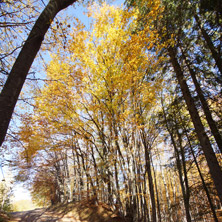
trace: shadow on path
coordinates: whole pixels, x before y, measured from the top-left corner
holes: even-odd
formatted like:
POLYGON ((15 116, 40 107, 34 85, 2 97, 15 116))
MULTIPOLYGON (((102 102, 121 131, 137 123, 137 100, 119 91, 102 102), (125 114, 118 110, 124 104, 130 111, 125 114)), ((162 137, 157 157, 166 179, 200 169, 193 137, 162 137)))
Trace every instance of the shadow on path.
POLYGON ((126 222, 128 221, 120 217, 112 211, 108 205, 100 203, 96 204, 92 201, 85 200, 87 201, 83 201, 76 203, 68 203, 50 207, 48 208, 39 208, 32 210, 28 211, 18 212, 11 213, 11 217, 10 222, 57 222, 55 221, 62 222, 126 222))
MULTIPOLYGON (((15 221, 22 222, 50 222, 61 221, 60 219, 64 216, 60 214, 56 214, 53 212, 47 211, 47 209, 43 208, 39 208, 37 209, 32 210, 28 211, 18 212, 11 213, 11 217, 10 222, 17 222, 15 221)), ((70 221, 72 221, 71 219, 70 221)))

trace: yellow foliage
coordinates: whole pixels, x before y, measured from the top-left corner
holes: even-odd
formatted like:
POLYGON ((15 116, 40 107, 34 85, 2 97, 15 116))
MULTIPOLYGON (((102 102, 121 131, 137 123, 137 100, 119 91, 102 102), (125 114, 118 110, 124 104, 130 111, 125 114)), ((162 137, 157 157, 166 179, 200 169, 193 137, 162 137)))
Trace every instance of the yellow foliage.
MULTIPOLYGON (((147 76, 155 72, 161 60, 150 49, 155 45, 156 51, 161 50, 162 46, 157 44, 158 39, 158 35, 148 26, 141 30, 137 30, 139 15, 139 11, 135 9, 127 11, 120 8, 108 5, 104 3, 101 8, 96 5, 90 6, 88 16, 93 16, 92 30, 86 31, 84 25, 80 23, 77 18, 74 22, 75 26, 67 44, 70 53, 59 53, 50 55, 52 59, 47 68, 47 76, 49 81, 40 92, 36 92, 34 115, 30 120, 24 119, 24 125, 20 134, 22 140, 26 142, 27 146, 21 156, 27 155, 34 158, 38 150, 46 149, 46 147, 57 149, 73 142, 69 139, 61 142, 58 146, 50 144, 51 138, 58 134, 67 135, 73 135, 73 132, 79 132, 74 136, 84 140, 88 140, 94 132, 98 131, 101 123, 101 118, 103 115, 105 125, 110 129, 116 124, 135 123, 143 129, 143 113, 139 113, 141 108, 147 112, 151 109, 156 102, 157 93, 161 87, 162 83, 161 79, 151 82, 147 80, 147 76), (35 122, 30 130, 29 121, 35 122)), ((148 1, 143 4, 154 4, 152 9, 148 16, 150 20, 155 19, 158 13, 159 7, 159 1, 148 1)), ((112 136, 115 146, 115 141, 118 137, 112 136)))

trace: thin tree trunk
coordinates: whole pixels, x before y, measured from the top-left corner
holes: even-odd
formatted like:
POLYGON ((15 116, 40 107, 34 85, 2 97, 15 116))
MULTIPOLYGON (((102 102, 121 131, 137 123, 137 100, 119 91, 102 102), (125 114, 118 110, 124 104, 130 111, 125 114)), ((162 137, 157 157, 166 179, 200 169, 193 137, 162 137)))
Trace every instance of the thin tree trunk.
POLYGON ((115 178, 116 192, 117 197, 116 202, 118 206, 118 208, 121 208, 120 192, 119 180, 118 175, 117 159, 117 151, 115 154, 116 156, 114 162, 114 167, 115 171, 114 174, 115 178))
MULTIPOLYGON (((219 222, 218 221, 215 209, 214 208, 213 203, 211 199, 210 194, 209 192, 206 184, 201 171, 194 151, 189 137, 187 133, 187 131, 184 125, 185 124, 182 124, 183 128, 183 130, 185 133, 188 143, 190 150, 194 160, 194 162, 197 168, 199 175, 201 179, 202 184, 207 196, 213 216, 215 222, 219 222)), ((182 122, 182 117, 180 111, 179 112, 180 119, 182 122)))
POLYGON ((185 187, 184 200, 185 207, 186 213, 186 217, 189 219, 186 221, 191 221, 191 217, 189 207, 190 209, 190 191, 188 181, 186 165, 184 150, 184 148, 182 146, 182 141, 181 136, 178 130, 178 127, 177 129, 178 138, 179 140, 180 152, 182 159, 182 163, 184 179, 185 187))
MULTIPOLYGON (((85 173, 87 180, 87 191, 88 191, 89 186, 88 188, 89 182, 91 186, 93 191, 93 196, 96 197, 96 190, 94 185, 93 182, 91 175, 89 174, 88 167, 85 162, 88 162, 84 160, 84 155, 81 151, 81 149, 79 149, 79 151, 80 153, 76 155, 79 155, 81 157, 83 169, 85 173)), ((87 195, 89 197, 88 195, 90 194, 87 192, 87 195)))
POLYGON ((161 209, 159 199, 159 193, 157 185, 157 179, 153 163, 152 159, 151 158, 151 162, 154 174, 154 182, 156 193, 157 207, 158 217, 158 221, 161 222, 162 221, 161 214, 161 209))
POLYGON ((67 7, 78 0, 50 0, 48 4, 40 15, 32 29, 25 43, 14 64, 0 95, 0 146, 1 146, 5 138, 10 121, 17 101, 30 68, 39 50, 45 35, 50 26, 50 25, 57 13, 67 7))
MULTIPOLYGON (((194 159, 195 164, 197 168, 198 172, 202 182, 204 190, 205 190, 210 206, 213 216, 215 222, 218 222, 218 220, 215 209, 214 210, 214 206, 210 196, 210 193, 209 192, 206 184, 202 174, 198 163, 193 149, 191 144, 189 140, 189 138, 188 140, 189 144, 192 155, 194 159)), ((187 137, 188 138, 188 134, 187 137)))
POLYGON ((206 133, 197 110, 193 99, 191 95, 187 84, 180 66, 177 60, 175 50, 171 47, 169 47, 168 50, 171 61, 172 64, 182 91, 184 99, 185 99, 189 112, 197 134, 199 140, 209 167, 210 173, 214 182, 221 204, 222 202, 222 172, 220 167, 213 149, 211 145, 208 137, 206 133))
POLYGON ((141 136, 142 136, 143 146, 144 144, 145 156, 145 161, 146 171, 148 175, 149 188, 151 200, 152 210, 152 222, 156 222, 157 221, 156 214, 156 206, 154 190, 153 179, 151 169, 151 163, 150 154, 148 149, 149 149, 147 145, 146 138, 144 137, 147 137, 143 134, 146 134, 143 132, 141 136))
MULTIPOLYGON (((173 111, 175 119, 174 121, 175 123, 175 127, 176 133, 178 137, 178 140, 180 149, 179 153, 181 157, 183 170, 184 182, 185 186, 184 201, 185 207, 187 218, 189 218, 189 221, 191 221, 191 217, 189 207, 190 209, 190 203, 189 205, 190 197, 190 191, 188 181, 187 171, 186 166, 185 154, 184 147, 182 145, 182 137, 179 131, 178 120, 177 115, 178 109, 176 112, 175 108, 173 111)), ((178 104, 176 102, 176 104, 178 108, 178 104)))
POLYGON ((191 222, 191 218, 189 210, 189 201, 187 201, 187 195, 183 182, 183 176, 181 167, 181 163, 179 151, 177 147, 177 145, 172 132, 168 124, 166 113, 163 106, 162 107, 163 113, 166 126, 167 129, 170 135, 171 141, 174 149, 176 161, 176 164, 179 175, 179 179, 182 192, 184 205, 186 216, 187 222, 191 222))
MULTIPOLYGON (((77 167, 78 177, 79 177, 78 180, 78 201, 80 201, 82 197, 81 194, 82 196, 82 192, 84 188, 84 186, 83 175, 80 167, 78 169, 77 167)), ((78 154, 76 148, 75 151, 77 159, 77 162, 78 166, 81 166, 80 160, 79 157, 80 155, 78 154)))
MULTIPOLYGON (((157 151, 157 156, 160 167, 161 178, 163 183, 166 197, 167 206, 168 218, 167 216, 168 222, 170 222, 172 221, 172 216, 171 201, 167 186, 167 185, 164 173, 162 167, 161 159, 159 154, 157 151)), ((166 207, 165 205, 165 211, 164 216, 166 219, 166 207)))
POLYGON ((149 207, 147 199, 147 194, 146 181, 145 174, 144 176, 144 192, 143 190, 144 195, 144 199, 145 207, 144 211, 146 211, 144 213, 145 217, 144 218, 144 222, 150 222, 149 207))

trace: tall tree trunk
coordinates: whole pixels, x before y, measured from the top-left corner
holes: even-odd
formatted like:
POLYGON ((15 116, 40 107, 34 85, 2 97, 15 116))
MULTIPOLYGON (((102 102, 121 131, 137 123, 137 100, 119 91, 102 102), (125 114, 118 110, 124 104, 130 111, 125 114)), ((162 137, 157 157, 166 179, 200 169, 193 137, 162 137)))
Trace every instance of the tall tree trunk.
POLYGON ((121 208, 120 192, 119 180, 118 173, 117 158, 117 151, 115 154, 116 156, 114 162, 114 167, 115 171, 114 174, 115 178, 116 192, 116 197, 117 195, 116 199, 116 203, 118 206, 118 208, 121 208))
MULTIPOLYGON (((178 139, 180 150, 178 154, 179 155, 181 156, 181 162, 183 171, 183 175, 184 179, 183 178, 184 183, 185 187, 184 185, 185 190, 184 195, 184 201, 187 218, 190 218, 187 220, 191 221, 191 217, 189 207, 190 209, 190 202, 189 204, 190 198, 190 190, 188 182, 187 170, 186 167, 185 152, 184 147, 182 145, 182 136, 179 131, 179 125, 177 115, 178 109, 176 111, 175 109, 173 110, 174 116, 174 120, 176 133, 178 137, 178 139)), ((177 108, 178 108, 178 104, 176 101, 177 108)))
POLYGON ((197 168, 199 175, 201 179, 201 181, 203 185, 204 190, 206 193, 208 200, 213 216, 215 222, 218 222, 218 220, 215 209, 214 208, 212 200, 206 184, 203 176, 198 163, 194 152, 193 148, 189 139, 188 135, 186 133, 186 136, 188 139, 189 146, 193 157, 194 159, 195 164, 197 168))
POLYGON ((183 176, 181 164, 180 155, 179 151, 177 147, 176 141, 175 141, 173 133, 169 126, 166 114, 164 107, 162 107, 164 118, 167 130, 169 133, 174 150, 176 161, 177 170, 178 170, 180 184, 182 192, 184 205, 186 216, 187 222, 191 222, 191 218, 189 210, 189 199, 187 198, 187 194, 183 181, 183 176))
POLYGON ((212 56, 214 59, 218 69, 219 69, 219 70, 222 76, 222 59, 220 55, 215 48, 213 44, 213 42, 212 42, 210 37, 206 31, 202 26, 198 16, 197 14, 194 14, 194 17, 196 21, 198 26, 200 29, 204 39, 206 42, 211 52, 212 56))
MULTIPOLYGON (((194 150, 192 146, 191 141, 187 132, 187 130, 185 124, 182 124, 183 131, 185 132, 185 135, 187 139, 190 150, 194 160, 194 162, 196 166, 203 185, 204 190, 206 193, 208 200, 213 216, 215 222, 219 222, 218 221, 215 209, 214 208, 212 200, 206 184, 203 176, 198 163, 194 150)), ((180 121, 183 122, 182 117, 180 110, 179 110, 178 114, 179 112, 180 121)))
MULTIPOLYGON (((168 222, 172 222, 172 216, 171 201, 169 191, 167 187, 167 184, 165 176, 163 171, 162 162, 160 157, 160 153, 158 149, 156 149, 156 157, 159 164, 160 170, 160 177, 163 184, 163 186, 166 198, 166 205, 164 202, 164 208, 165 208, 163 213, 162 213, 164 218, 163 219, 163 220, 167 220, 168 222)), ((163 108, 163 102, 161 98, 161 103, 163 108)), ((159 192, 162 193, 162 192, 163 191, 159 192)))
POLYGON ((184 181, 185 187, 184 185, 185 190, 184 195, 184 201, 186 213, 186 217, 188 218, 187 221, 191 221, 191 217, 189 207, 190 209, 190 191, 188 181, 187 171, 186 166, 185 156, 184 149, 182 146, 182 139, 178 129, 177 127, 177 133, 179 142, 180 152, 179 152, 182 158, 181 157, 182 161, 183 173, 184 177, 184 181))
POLYGON ((160 169, 161 177, 164 187, 166 197, 167 207, 167 212, 165 209, 165 213, 166 211, 168 215, 167 214, 167 218, 166 215, 164 215, 165 219, 166 217, 168 221, 168 222, 172 222, 172 212, 171 205, 171 201, 169 193, 167 186, 167 185, 164 173, 162 169, 161 159, 160 158, 158 154, 158 160, 160 164, 160 169))
POLYGON ((149 211, 149 205, 146 203, 148 202, 147 199, 147 195, 146 180, 144 175, 144 180, 143 184, 144 188, 143 191, 144 205, 145 205, 144 208, 144 214, 145 216, 143 221, 146 222, 150 222, 149 211))
MULTIPOLYGON (((78 199, 76 200, 80 201, 82 198, 82 192, 84 188, 83 174, 81 168, 77 168, 78 176, 78 183, 77 185, 78 189, 78 193, 77 191, 78 195, 78 199)), ((81 163, 79 157, 80 156, 77 151, 77 149, 75 149, 76 156, 77 160, 77 165, 80 166, 81 166, 81 163)))
POLYGON ((154 189, 153 179, 151 169, 151 159, 147 144, 145 132, 142 132, 142 141, 144 146, 145 154, 145 161, 146 171, 148 176, 148 180, 150 193, 152 209, 152 222, 156 222, 157 221, 156 214, 156 205, 154 189))
MULTIPOLYGON (((90 146, 92 159, 93 160, 94 172, 96 179, 96 186, 98 190, 99 188, 99 184, 98 173, 98 169, 95 156, 93 147, 92 145, 90 146)), ((94 197, 96 200, 97 202, 99 198, 99 193, 96 192, 94 195, 94 197)))
MULTIPOLYGON (((81 153, 77 153, 77 155, 79 155, 81 157, 83 169, 85 173, 87 180, 87 189, 88 192, 89 185, 90 184, 92 188, 93 192, 93 196, 96 197, 96 190, 94 185, 93 182, 92 178, 89 172, 88 167, 86 164, 87 161, 85 161, 84 155, 81 150, 80 148, 79 151, 81 153)), ((88 194, 89 196, 89 191, 88 193, 87 191, 87 196, 89 197, 88 194)), ((96 199, 97 201, 97 198, 96 199)))
POLYGON ((159 191, 157 185, 157 179, 154 166, 152 159, 151 160, 152 167, 154 174, 154 182, 156 193, 157 206, 158 218, 158 222, 161 222, 162 220, 161 214, 161 210, 159 198, 159 191))
POLYGON ((190 73, 192 79, 194 83, 196 90, 196 91, 201 102, 202 108, 206 117, 207 123, 208 121, 209 126, 217 144, 220 151, 222 154, 222 138, 215 122, 212 117, 211 112, 209 108, 208 104, 204 96, 201 88, 200 85, 197 80, 195 71, 192 69, 187 58, 182 50, 183 57, 186 63, 188 69, 190 73))
POLYGON ((168 48, 168 52, 175 72, 181 89, 185 100, 193 123, 199 140, 209 167, 210 173, 214 182, 221 204, 222 202, 222 172, 220 167, 213 149, 211 145, 208 137, 206 133, 203 125, 194 102, 183 74, 183 72, 177 60, 175 51, 171 46, 168 48))
POLYGON ((50 0, 48 4, 40 15, 32 29, 25 43, 14 64, 0 95, 0 146, 1 146, 5 138, 10 121, 17 101, 22 88, 27 76, 29 70, 40 48, 42 42, 46 33, 49 28, 51 23, 56 15, 60 11, 78 0, 50 0))

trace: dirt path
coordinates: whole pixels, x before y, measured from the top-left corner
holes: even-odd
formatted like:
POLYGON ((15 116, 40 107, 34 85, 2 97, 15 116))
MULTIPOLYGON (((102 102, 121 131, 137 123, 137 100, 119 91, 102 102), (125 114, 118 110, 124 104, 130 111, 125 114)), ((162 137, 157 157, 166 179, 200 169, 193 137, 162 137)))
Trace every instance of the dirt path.
POLYGON ((56 206, 58 207, 44 208, 40 208, 28 211, 18 212, 11 213, 11 217, 10 222, 126 222, 126 220, 118 216, 108 209, 103 205, 96 205, 89 203, 85 202, 77 204, 72 203, 56 206))
MULTIPOLYGON (((62 212, 58 209, 54 209, 52 210, 44 208, 40 208, 33 210, 28 211, 18 212, 11 213, 11 218, 8 222, 126 222, 128 221, 118 217, 111 217, 107 215, 107 211, 103 211, 103 209, 97 207, 92 210, 92 208, 87 207, 85 208, 86 209, 77 207, 79 208, 75 207, 70 211, 62 211, 62 212)), ((218 216, 218 222, 222 222, 222 210, 218 210, 217 214, 218 216)), ((214 220, 213 219, 208 222, 213 222, 214 220)), ((67 210, 67 205, 66 208, 67 210)))
POLYGON ((53 222, 58 221, 69 222, 73 221, 74 222, 79 222, 79 220, 75 220, 74 218, 70 218, 68 215, 64 215, 64 217, 63 218, 63 214, 57 214, 54 212, 47 211, 47 210, 43 208, 41 209, 37 209, 28 211, 18 212, 11 213, 11 219, 8 221, 13 222, 53 222))

